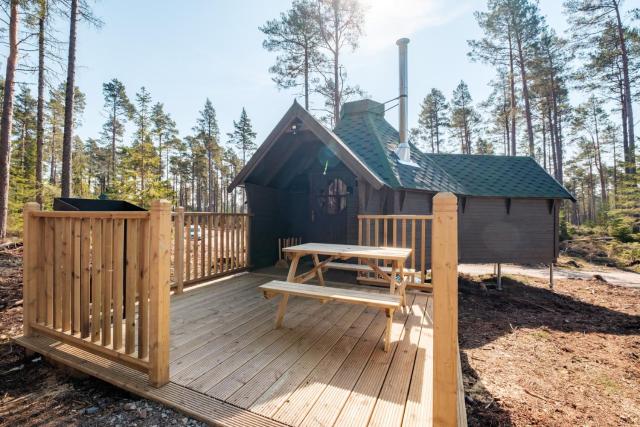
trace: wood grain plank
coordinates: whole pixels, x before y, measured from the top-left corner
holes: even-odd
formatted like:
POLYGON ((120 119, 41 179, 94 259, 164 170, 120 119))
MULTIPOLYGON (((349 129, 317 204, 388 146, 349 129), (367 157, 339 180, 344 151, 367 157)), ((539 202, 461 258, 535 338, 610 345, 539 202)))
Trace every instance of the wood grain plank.
POLYGON ((126 354, 132 354, 136 349, 136 304, 139 272, 138 259, 138 241, 139 235, 138 231, 139 225, 139 220, 128 220, 126 227, 126 273, 125 296, 125 304, 124 308, 125 314, 125 332, 124 337, 126 354))
POLYGON ((55 224, 53 219, 47 218, 45 220, 44 237, 44 278, 46 302, 46 326, 54 326, 54 287, 56 271, 55 258, 55 224))
POLYGON ((91 295, 91 291, 90 287, 91 281, 91 219, 81 219, 81 251, 80 255, 81 269, 80 306, 80 330, 82 339, 90 336, 91 295))
POLYGON ((125 226, 125 220, 121 219, 114 220, 113 259, 113 287, 112 291, 113 301, 113 348, 119 351, 123 345, 123 299, 125 267, 125 252, 124 254, 125 238, 124 232, 125 226))
POLYGON ((62 218, 61 253, 60 252, 61 262, 60 262, 63 298, 62 305, 62 331, 71 331, 72 322, 72 284, 73 286, 72 271, 73 262, 72 255, 72 245, 70 219, 68 218, 62 218))
POLYGON ((92 272, 91 285, 91 342, 98 342, 100 338, 101 318, 102 308, 102 301, 103 269, 102 271, 103 259, 102 219, 91 219, 92 237, 92 245, 93 253, 91 274, 92 272))
POLYGON ((150 225, 148 220, 142 220, 139 225, 139 243, 138 262, 139 266, 138 289, 138 358, 146 358, 149 353, 149 275, 150 264, 149 241, 150 237, 149 230, 150 225))
POLYGON ((111 314, 112 308, 113 278, 113 219, 104 219, 103 221, 103 277, 102 294, 103 298, 102 305, 102 346, 112 345, 112 318, 111 314))
POLYGON ((72 275, 73 277, 73 309, 72 318, 73 326, 72 330, 74 334, 80 332, 81 332, 81 307, 82 303, 81 296, 81 288, 82 270, 81 255, 82 235, 81 231, 82 223, 82 219, 72 219, 73 257, 72 275))
POLYGON ((428 297, 421 293, 415 299, 406 325, 403 339, 398 345, 373 411, 368 425, 374 427, 378 426, 385 427, 401 426, 411 378, 409 374, 414 368, 415 358, 421 334, 422 325, 426 312, 426 305, 428 297))

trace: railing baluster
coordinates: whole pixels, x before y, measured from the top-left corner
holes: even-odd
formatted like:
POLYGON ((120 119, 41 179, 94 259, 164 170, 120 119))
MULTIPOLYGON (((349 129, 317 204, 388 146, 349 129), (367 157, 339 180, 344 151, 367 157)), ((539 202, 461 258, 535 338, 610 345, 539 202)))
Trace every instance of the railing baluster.
POLYGON ((191 278, 191 232, 192 214, 185 214, 186 221, 185 234, 185 252, 186 254, 185 259, 185 263, 186 279, 188 282, 191 278))
POLYGON ((45 261, 44 272, 45 277, 44 282, 45 286, 46 308, 46 320, 45 324, 48 326, 53 326, 54 320, 54 297, 55 269, 55 257, 54 253, 55 249, 54 245, 55 243, 54 220, 50 218, 42 218, 44 221, 44 257, 45 261))
POLYGON ((210 277, 213 273, 212 268, 212 239, 213 215, 208 213, 207 220, 207 236, 208 260, 207 267, 206 271, 210 277))
POLYGON ((81 337, 86 339, 90 334, 90 297, 91 293, 90 289, 91 265, 91 221, 88 219, 82 219, 81 228, 81 251, 80 249, 81 265, 80 312, 80 327, 81 337))
POLYGON ((148 356, 149 324, 149 220, 142 220, 139 225, 139 235, 140 237, 138 258, 139 270, 138 295, 138 358, 144 358, 148 356))
POLYGON ((73 264, 72 268, 73 284, 73 296, 72 300, 73 314, 72 318, 73 328, 72 330, 74 334, 81 331, 81 316, 80 312, 81 308, 81 277, 82 273, 81 258, 81 231, 82 219, 72 219, 73 255, 73 264))
POLYGON ((193 219, 193 272, 194 270, 193 278, 195 279, 199 278, 198 262, 199 258, 199 216, 194 214, 193 219))
POLYGON ((103 281, 102 276, 102 254, 103 250, 102 231, 102 221, 99 219, 92 219, 92 244, 93 252, 92 263, 91 294, 91 342, 97 342, 100 338, 101 314, 102 298, 102 285, 103 281))
POLYGON ((138 272, 138 220, 128 220, 126 230, 126 273, 125 296, 125 354, 131 354, 136 350, 135 345, 135 338, 136 306, 135 308, 137 286, 138 272))
POLYGON ((61 253, 61 261, 60 266, 61 270, 62 290, 63 294, 62 309, 62 331, 71 331, 72 296, 72 278, 71 274, 72 264, 70 218, 62 218, 61 253))
POLYGON ((416 245, 416 219, 412 219, 411 222, 411 246, 412 250, 411 257, 411 268, 415 270, 416 264, 415 265, 416 245))
POLYGON ((124 225, 125 220, 116 218, 114 226, 114 257, 113 261, 114 265, 113 295, 113 348, 119 351, 122 347, 123 317, 123 296, 124 276, 125 272, 124 265, 124 248, 125 244, 124 225))
POLYGON ((219 271, 219 242, 220 236, 219 219, 219 215, 214 215, 213 219, 214 235, 214 243, 213 241, 214 249, 214 254, 213 258, 214 266, 214 272, 216 275, 219 271))
POLYGON ((426 267, 425 263, 426 257, 426 234, 427 220, 424 219, 420 221, 422 222, 421 231, 421 252, 420 256, 421 276, 421 284, 426 284, 426 267))

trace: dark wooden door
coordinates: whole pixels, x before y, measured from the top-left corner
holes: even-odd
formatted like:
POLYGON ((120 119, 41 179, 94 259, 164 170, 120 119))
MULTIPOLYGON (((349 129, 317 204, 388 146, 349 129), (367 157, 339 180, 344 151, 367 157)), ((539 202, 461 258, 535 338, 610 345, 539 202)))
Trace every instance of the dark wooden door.
POLYGON ((311 218, 309 234, 310 241, 326 243, 347 243, 347 230, 349 194, 348 177, 341 174, 329 173, 327 174, 312 174, 310 181, 310 196, 311 218))

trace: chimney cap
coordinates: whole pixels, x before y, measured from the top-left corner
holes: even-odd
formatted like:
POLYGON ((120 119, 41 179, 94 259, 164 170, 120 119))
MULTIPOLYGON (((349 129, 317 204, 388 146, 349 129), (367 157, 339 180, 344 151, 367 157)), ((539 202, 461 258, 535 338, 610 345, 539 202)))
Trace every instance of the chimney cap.
POLYGON ((398 46, 405 45, 407 45, 410 41, 410 39, 408 38, 401 38, 397 40, 396 43, 398 46))

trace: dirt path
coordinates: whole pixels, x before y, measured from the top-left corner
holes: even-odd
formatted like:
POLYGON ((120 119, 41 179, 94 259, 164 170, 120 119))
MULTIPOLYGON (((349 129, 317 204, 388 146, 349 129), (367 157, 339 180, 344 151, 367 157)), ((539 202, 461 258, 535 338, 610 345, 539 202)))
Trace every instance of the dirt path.
MULTIPOLYGON (((595 275, 599 275, 608 283, 614 285, 640 289, 640 274, 621 270, 613 268, 590 266, 586 268, 574 269, 556 266, 554 269, 554 278, 562 280, 589 280, 593 279, 595 275)), ((530 266, 511 264, 502 264, 502 275, 517 275, 530 277, 544 280, 548 280, 549 276, 549 270, 547 266, 530 266)), ((458 266, 460 273, 477 276, 480 275, 493 274, 494 268, 494 264, 462 264, 458 266)))

